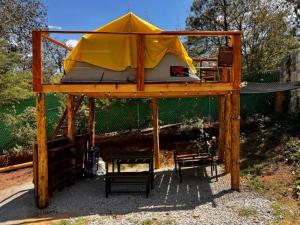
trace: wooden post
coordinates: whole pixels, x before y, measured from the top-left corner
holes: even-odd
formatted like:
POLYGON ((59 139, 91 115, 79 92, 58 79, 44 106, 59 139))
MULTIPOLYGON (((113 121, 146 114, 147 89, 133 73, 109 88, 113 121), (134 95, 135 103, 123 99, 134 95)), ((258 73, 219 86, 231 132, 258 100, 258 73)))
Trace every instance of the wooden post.
POLYGON ((239 190, 240 184, 240 94, 241 72, 241 34, 232 35, 233 59, 232 71, 233 79, 233 86, 235 90, 232 93, 232 142, 231 165, 232 163, 231 172, 231 189, 235 190, 239 190))
POLYGON ((280 113, 282 112, 282 107, 284 99, 284 92, 276 92, 275 99, 275 112, 280 113))
POLYGON ((231 159, 232 163, 231 172, 231 188, 234 190, 239 190, 240 182, 240 95, 239 91, 233 91, 232 98, 232 150, 231 159))
POLYGON ((67 100, 67 135, 70 141, 73 142, 75 141, 75 132, 74 115, 74 96, 70 95, 68 95, 67 100))
POLYGON ((38 149, 36 142, 35 144, 34 142, 33 147, 33 177, 34 191, 34 195, 37 203, 38 201, 38 151, 37 153, 38 149))
POLYGON ((89 141, 89 147, 95 147, 95 99, 91 97, 89 97, 89 112, 88 123, 89 141))
POLYGON ((152 101, 152 108, 153 126, 153 139, 154 151, 154 155, 155 169, 159 169, 160 167, 160 159, 159 142, 159 132, 158 115, 158 100, 157 98, 153 98, 152 101))
POLYGON ((42 52, 41 39, 42 41, 41 32, 39 31, 32 31, 32 75, 32 87, 34 92, 38 92, 42 91, 42 52))
POLYGON ((45 94, 43 93, 37 93, 36 96, 36 110, 37 132, 37 136, 38 160, 37 171, 38 169, 37 176, 37 180, 38 186, 34 188, 38 188, 37 195, 38 193, 37 202, 39 208, 43 208, 47 207, 49 203, 48 194, 48 163, 47 140, 46 126, 45 103, 45 94))
POLYGON ((145 35, 137 35, 137 63, 136 76, 137 90, 139 91, 143 91, 144 89, 144 64, 145 46, 145 35))
POLYGON ((231 93, 226 96, 226 103, 225 126, 225 171, 226 173, 230 173, 231 169, 231 137, 232 131, 231 127, 232 109, 231 93))
POLYGON ((225 118, 224 114, 225 106, 225 96, 218 96, 218 106, 219 124, 219 128, 218 153, 218 160, 220 160, 222 162, 224 159, 224 154, 225 136, 225 118))

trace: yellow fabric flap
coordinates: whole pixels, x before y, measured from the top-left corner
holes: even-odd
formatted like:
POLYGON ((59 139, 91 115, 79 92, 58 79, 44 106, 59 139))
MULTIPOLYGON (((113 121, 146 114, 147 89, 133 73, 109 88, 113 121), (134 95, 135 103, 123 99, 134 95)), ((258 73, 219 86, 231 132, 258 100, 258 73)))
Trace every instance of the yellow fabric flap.
MULTIPOLYGON (((76 61, 84 62, 101 67, 117 71, 121 71, 125 70, 129 67, 133 68, 137 68, 137 35, 103 34, 85 34, 64 61, 64 68, 67 74, 70 71, 76 61)), ((194 72, 196 71, 192 63, 192 59, 188 55, 184 47, 177 36, 157 35, 145 35, 145 55, 144 64, 145 68, 153 68, 157 66, 166 53, 172 53, 178 56, 189 65, 190 69, 194 72)), ((96 31, 109 32, 132 32, 155 33, 161 33, 162 30, 155 26, 143 20, 132 13, 129 13, 97 29, 96 31)))

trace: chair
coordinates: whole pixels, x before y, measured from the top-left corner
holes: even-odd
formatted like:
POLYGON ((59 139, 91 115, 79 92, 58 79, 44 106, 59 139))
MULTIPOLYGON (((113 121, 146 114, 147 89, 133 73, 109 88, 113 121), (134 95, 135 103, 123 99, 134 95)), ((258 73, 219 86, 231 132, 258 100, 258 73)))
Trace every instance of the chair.
POLYGON ((213 172, 215 172, 216 180, 218 181, 217 161, 216 158, 216 141, 214 137, 208 142, 205 133, 203 137, 196 141, 181 142, 175 143, 174 155, 175 171, 178 171, 179 176, 180 180, 180 183, 182 183, 182 167, 198 167, 202 165, 210 165, 211 169, 211 176, 213 176, 213 172))

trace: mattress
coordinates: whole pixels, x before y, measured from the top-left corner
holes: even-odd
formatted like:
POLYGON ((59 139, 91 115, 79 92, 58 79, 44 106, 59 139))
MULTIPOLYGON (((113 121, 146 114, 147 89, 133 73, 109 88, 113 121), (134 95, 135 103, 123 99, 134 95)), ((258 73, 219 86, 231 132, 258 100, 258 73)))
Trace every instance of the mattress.
MULTIPOLYGON (((123 71, 116 71, 100 67, 83 62, 75 62, 75 63, 71 70, 63 76, 60 83, 135 83, 136 79, 136 69, 132 68, 129 68, 123 71)), ((171 53, 167 53, 161 61, 155 68, 149 69, 145 69, 145 77, 144 79, 145 83, 162 83, 185 82, 198 82, 201 80, 188 69, 188 65, 184 62, 177 56, 171 53), (185 73, 178 74, 174 74, 174 68, 184 68, 185 73)))

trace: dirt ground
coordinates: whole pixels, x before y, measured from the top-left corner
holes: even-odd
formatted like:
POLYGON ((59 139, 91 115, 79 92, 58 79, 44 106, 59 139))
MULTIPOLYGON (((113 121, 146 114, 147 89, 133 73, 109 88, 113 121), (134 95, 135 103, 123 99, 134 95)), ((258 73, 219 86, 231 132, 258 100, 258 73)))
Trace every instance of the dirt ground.
POLYGON ((0 173, 0 190, 8 189, 13 187, 16 186, 22 185, 22 184, 30 182, 33 179, 32 168, 24 168, 26 169, 22 169, 14 171, 7 173, 0 173))

